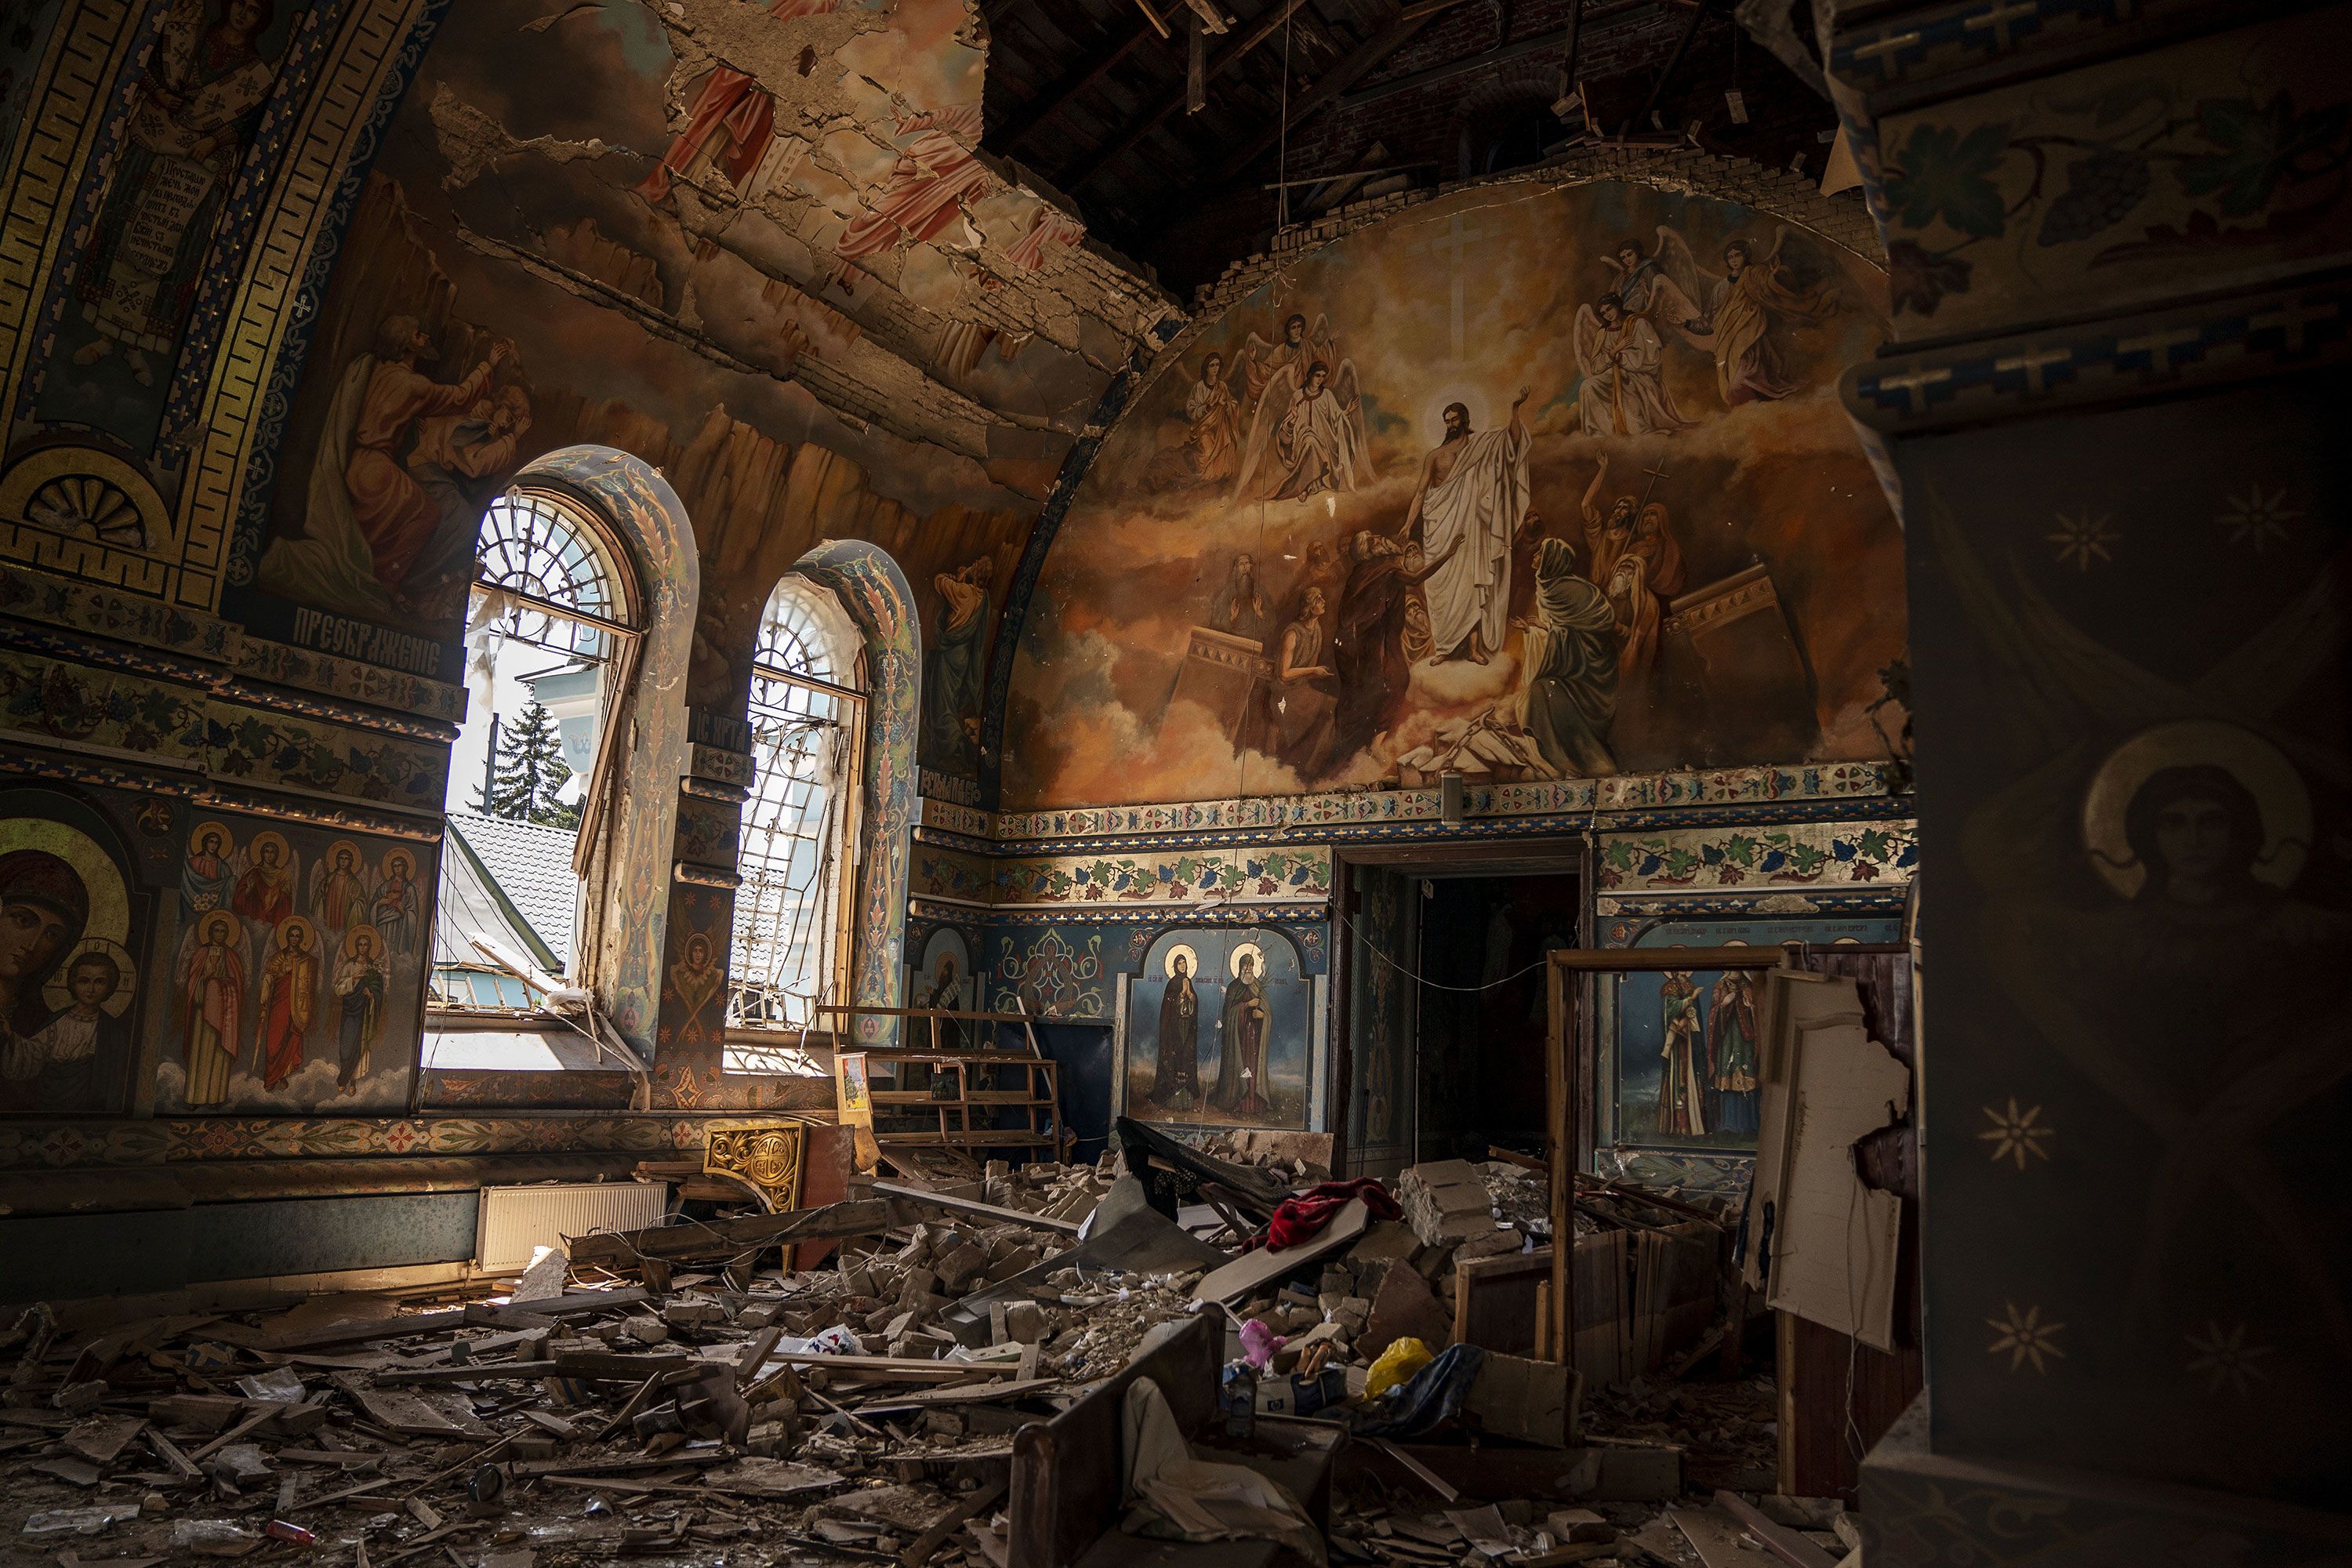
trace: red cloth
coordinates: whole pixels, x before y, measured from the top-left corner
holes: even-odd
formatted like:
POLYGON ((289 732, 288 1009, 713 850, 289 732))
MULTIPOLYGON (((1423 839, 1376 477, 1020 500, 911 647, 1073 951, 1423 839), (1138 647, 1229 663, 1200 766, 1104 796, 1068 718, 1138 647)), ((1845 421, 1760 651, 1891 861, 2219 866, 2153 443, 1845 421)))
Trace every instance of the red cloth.
POLYGON ((1275 1252, 1301 1245, 1320 1234, 1350 1199, 1361 1197, 1375 1219, 1400 1219, 1402 1210, 1378 1179, 1366 1177, 1345 1182, 1326 1183, 1285 1200, 1277 1206, 1266 1231, 1244 1243, 1244 1253, 1263 1246, 1275 1252))

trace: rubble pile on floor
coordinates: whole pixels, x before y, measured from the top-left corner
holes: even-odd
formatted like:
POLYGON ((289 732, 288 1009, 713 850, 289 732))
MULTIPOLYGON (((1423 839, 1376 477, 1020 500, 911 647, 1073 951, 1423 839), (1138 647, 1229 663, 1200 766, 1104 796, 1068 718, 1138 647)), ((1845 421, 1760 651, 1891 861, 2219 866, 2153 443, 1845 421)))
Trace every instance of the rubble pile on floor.
MULTIPOLYGON (((1063 1415, 1175 1331, 1206 1319, 1227 1367, 1212 1398, 1223 1441, 1244 1450, 1286 1422, 1315 1424, 1343 1460, 1316 1521, 1332 1562, 1405 1565, 1759 1564, 1724 1546, 1777 1531, 1828 1564, 1845 1556, 1836 1505, 1788 1500, 1713 1493, 1708 1477, 1751 1484, 1770 1474, 1773 1406, 1769 1380, 1685 1384, 1656 1373, 1583 1394, 1566 1367, 1454 1342, 1463 1267, 1549 1244, 1545 1179, 1519 1163, 1446 1162, 1407 1169, 1395 1182, 1324 1185, 1307 1161, 1231 1142, 1173 1173, 1216 1202, 1181 1227, 1146 1206, 1146 1162, 989 1168, 961 1185, 875 1181, 838 1205, 574 1238, 504 1292, 320 1297, 278 1312, 199 1312, 110 1322, 35 1309, 0 1331, 0 1436, 14 1561, 124 1567, 208 1558, 546 1568, 614 1556, 723 1564, 837 1561, 1013 1568, 1014 1434, 1063 1415), (778 1268, 779 1248, 832 1243, 822 1265, 778 1268), (1213 1247, 1255 1222, 1286 1244, 1213 1247)), ((1149 1491, 1180 1520, 1210 1518, 1165 1489, 1149 1491)))

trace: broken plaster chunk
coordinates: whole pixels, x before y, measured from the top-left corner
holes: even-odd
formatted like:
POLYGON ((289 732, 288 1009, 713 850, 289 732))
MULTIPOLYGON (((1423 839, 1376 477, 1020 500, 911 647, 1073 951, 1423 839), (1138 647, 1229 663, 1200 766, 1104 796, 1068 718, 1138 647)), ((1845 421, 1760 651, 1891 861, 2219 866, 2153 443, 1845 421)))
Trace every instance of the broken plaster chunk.
POLYGON ((1010 1342, 1023 1343, 1036 1343, 1045 1337, 1047 1324, 1045 1311, 1037 1302, 1026 1300, 1017 1300, 1004 1304, 1005 1338, 1010 1342))
POLYGON ((975 1245, 968 1243, 954 1248, 936 1262, 936 1279, 940 1287, 948 1291, 961 1292, 986 1267, 989 1260, 985 1250, 975 1245))

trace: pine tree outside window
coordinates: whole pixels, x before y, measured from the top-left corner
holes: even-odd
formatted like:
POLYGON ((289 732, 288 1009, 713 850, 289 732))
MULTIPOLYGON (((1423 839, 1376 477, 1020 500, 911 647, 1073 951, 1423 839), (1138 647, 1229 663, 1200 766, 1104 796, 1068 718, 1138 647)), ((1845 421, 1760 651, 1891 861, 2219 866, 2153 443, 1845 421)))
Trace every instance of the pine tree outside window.
POLYGON ((635 593, 619 552, 583 509, 559 494, 520 487, 491 503, 481 526, 467 631, 467 714, 452 753, 430 1006, 463 1012, 538 1012, 550 988, 572 983, 580 971, 574 946, 585 877, 616 789, 614 731, 624 724, 614 696, 628 689, 640 641, 635 593))
POLYGON ((577 800, 566 798, 573 771, 563 757, 562 737, 547 708, 534 697, 513 723, 494 730, 492 773, 477 795, 476 809, 487 815, 576 831, 581 818, 577 800))

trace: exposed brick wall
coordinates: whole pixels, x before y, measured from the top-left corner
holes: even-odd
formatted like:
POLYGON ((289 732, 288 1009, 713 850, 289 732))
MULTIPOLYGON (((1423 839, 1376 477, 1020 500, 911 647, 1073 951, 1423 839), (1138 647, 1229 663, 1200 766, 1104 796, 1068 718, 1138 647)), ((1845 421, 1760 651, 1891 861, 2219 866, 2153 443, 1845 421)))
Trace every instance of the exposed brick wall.
MULTIPOLYGON (((1494 63, 1349 107, 1346 100, 1303 123, 1289 142, 1286 173, 1294 179, 1370 166, 1429 163, 1412 176, 1422 186, 1483 174, 1483 148, 1471 146, 1474 167, 1464 168, 1465 127, 1475 133, 1514 105, 1528 117, 1521 135, 1540 143, 1568 133, 1547 110, 1559 89, 1560 55, 1548 49, 1520 59, 1494 63)), ((1682 136, 1696 121, 1698 149, 1783 170, 1800 155, 1811 180, 1818 183, 1829 149, 1820 137, 1835 124, 1831 105, 1723 16, 1704 20, 1658 104, 1658 118, 1666 133, 1682 136), (1724 94, 1736 81, 1744 97, 1749 123, 1734 125, 1724 94)), ((1591 21, 1606 0, 1591 0, 1578 68, 1602 131, 1614 134, 1637 114, 1692 14, 1679 5, 1656 5, 1591 21)), ((1201 195, 1198 206, 1151 237, 1129 241, 1180 291, 1194 288, 1239 249, 1265 243, 1276 218, 1275 198, 1259 186, 1276 174, 1270 155, 1236 188, 1201 195)), ((1442 16, 1353 90, 1363 90, 1488 50, 1499 41, 1494 5, 1474 0, 1442 16)), ((1526 0, 1512 9, 1509 40, 1528 39, 1566 26, 1571 0, 1526 0)), ((1655 134, 1646 123, 1633 128, 1637 135, 1655 134)))
POLYGON ((1884 253, 1875 228, 1859 192, 1824 198, 1814 177, 1686 148, 1663 149, 1605 145, 1579 148, 1547 164, 1491 177, 1402 192, 1342 206, 1319 220, 1278 233, 1273 248, 1234 261, 1214 283, 1199 285, 1191 305, 1195 324, 1176 341, 1181 343, 1286 265, 1346 236, 1383 222, 1407 208, 1456 191, 1523 183, 1570 185, 1618 179, 1738 203, 1788 219, 1882 267, 1884 253))

